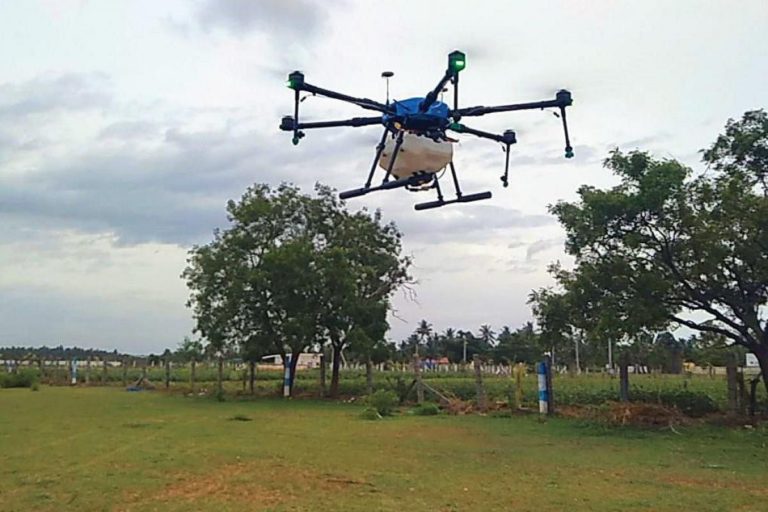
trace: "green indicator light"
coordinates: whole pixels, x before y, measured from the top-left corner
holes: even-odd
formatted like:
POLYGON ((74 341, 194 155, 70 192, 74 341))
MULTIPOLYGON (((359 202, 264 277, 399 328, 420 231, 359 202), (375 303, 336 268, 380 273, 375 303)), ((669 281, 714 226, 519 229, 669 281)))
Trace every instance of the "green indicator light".
POLYGON ((466 67, 466 57, 464 53, 459 51, 455 51, 449 54, 449 68, 455 72, 459 72, 466 67))

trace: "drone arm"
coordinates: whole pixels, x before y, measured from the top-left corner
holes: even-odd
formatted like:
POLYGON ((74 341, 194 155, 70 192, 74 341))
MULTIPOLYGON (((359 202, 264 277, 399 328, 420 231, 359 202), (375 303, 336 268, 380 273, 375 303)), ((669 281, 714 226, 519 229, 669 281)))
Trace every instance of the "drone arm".
POLYGON ((474 135, 478 137, 488 139, 505 144, 510 145, 516 143, 516 137, 514 131, 508 130, 501 135, 474 129, 459 123, 453 123, 447 128, 458 133, 464 133, 474 135))
POLYGON ((375 125, 382 123, 382 117, 357 117, 345 120, 341 120, 314 122, 299 122, 298 124, 292 116, 283 117, 279 128, 284 131, 289 131, 307 129, 337 127, 355 127, 375 125))
POLYGON ((507 130, 502 134, 500 135, 473 129, 462 124, 456 123, 452 123, 448 128, 458 133, 465 133, 492 140, 504 144, 505 158, 505 167, 504 174, 500 177, 504 187, 508 187, 509 160, 510 150, 510 146, 516 142, 516 133, 512 130, 507 130))
POLYGON ((434 89, 430 91, 420 105, 419 112, 426 112, 432 104, 436 101, 438 96, 442 91, 446 85, 452 78, 456 73, 449 68, 445 73, 445 74, 434 89))
POLYGON ((492 113, 496 113, 512 111, 533 110, 556 107, 562 109, 573 104, 570 92, 562 90, 557 93, 555 100, 547 100, 541 101, 488 107, 484 106, 477 106, 453 110, 451 114, 453 116, 457 115, 461 117, 470 116, 480 116, 492 113))
POLYGON ((322 88, 303 82, 301 84, 297 84, 296 89, 299 90, 306 91, 312 94, 323 96, 351 103, 359 106, 365 109, 378 111, 384 113, 392 113, 392 110, 387 106, 376 101, 365 98, 358 98, 322 88))

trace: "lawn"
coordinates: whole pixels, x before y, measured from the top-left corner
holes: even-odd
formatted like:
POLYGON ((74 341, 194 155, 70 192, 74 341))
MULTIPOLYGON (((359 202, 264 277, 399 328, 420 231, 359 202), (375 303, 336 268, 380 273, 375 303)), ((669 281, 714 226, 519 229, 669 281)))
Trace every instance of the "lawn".
POLYGON ((429 511, 482 510, 551 511, 570 510, 623 511, 627 510, 764 511, 768 508, 768 432, 764 429, 721 429, 694 427, 658 432, 604 428, 556 418, 540 424, 534 417, 498 418, 475 416, 426 417, 403 415, 377 422, 358 419, 361 406, 307 400, 287 402, 275 399, 224 402, 153 392, 130 393, 114 388, 42 388, 37 393, 26 389, 0 389, 0 511, 93 510, 138 511, 158 510, 267 511, 332 510, 429 511))

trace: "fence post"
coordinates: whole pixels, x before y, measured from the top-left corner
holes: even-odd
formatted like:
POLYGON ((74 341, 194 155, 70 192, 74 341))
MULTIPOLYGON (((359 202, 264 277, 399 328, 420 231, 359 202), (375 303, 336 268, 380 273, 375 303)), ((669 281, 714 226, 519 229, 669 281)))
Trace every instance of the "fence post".
POLYGON ((420 358, 418 354, 414 354, 413 361, 416 385, 417 399, 417 404, 422 404, 424 401, 424 391, 422 383, 421 367, 421 363, 420 358))
POLYGON ((737 367, 735 362, 732 358, 728 360, 726 368, 728 404, 728 412, 732 415, 737 415, 739 411, 737 367))
POLYGON ((85 382, 86 386, 90 384, 91 364, 91 357, 89 356, 86 363, 85 382))
POLYGON ((552 370, 553 364, 553 360, 548 354, 545 358, 546 375, 547 395, 547 414, 551 415, 555 413, 555 404, 553 388, 552 370))
POLYGON ((514 398, 515 396, 515 408, 519 410, 522 406, 523 396, 523 379, 525 371, 525 365, 522 363, 517 363, 513 368, 515 387, 514 398))
POLYGON ((320 355, 320 395, 323 399, 326 395, 326 364, 324 350, 320 355))
POLYGON ((170 381, 171 365, 169 358, 164 359, 165 379, 165 389, 169 389, 170 385, 170 381))
POLYGON ((127 387, 128 384, 127 379, 127 369, 128 371, 127 364, 127 359, 123 357, 122 366, 122 375, 123 387, 127 387))
POLYGON ((102 385, 107 385, 108 381, 108 362, 105 358, 103 361, 102 376, 102 385))
POLYGON ((477 403, 478 408, 481 412, 485 412, 487 408, 486 397, 485 391, 482 378, 482 370, 480 362, 479 354, 474 354, 473 359, 473 364, 475 372, 477 403))
POLYGON ((283 396, 283 398, 290 398, 290 380, 291 376, 290 372, 291 360, 291 355, 286 355, 284 370, 283 396))
POLYGON ((366 360, 366 385, 368 394, 373 394, 373 363, 370 356, 366 360))
POLYGON ((620 402, 629 402, 629 383, 628 360, 626 354, 622 354, 619 365, 620 375, 620 402))

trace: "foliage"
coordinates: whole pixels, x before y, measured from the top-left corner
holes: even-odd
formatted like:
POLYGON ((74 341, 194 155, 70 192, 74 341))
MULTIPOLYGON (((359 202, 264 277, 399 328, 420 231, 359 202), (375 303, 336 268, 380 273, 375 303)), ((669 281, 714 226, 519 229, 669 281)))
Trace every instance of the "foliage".
POLYGON ((580 187, 578 202, 559 202, 551 208, 567 232, 566 250, 577 259, 572 272, 555 266, 553 272, 574 310, 578 311, 577 326, 585 326, 592 333, 606 333, 615 340, 631 338, 646 330, 659 331, 670 325, 682 325, 701 332, 717 334, 755 353, 762 365, 764 373, 768 373, 768 322, 762 309, 768 302, 768 187, 768 115, 763 111, 746 112, 741 120, 728 122, 725 131, 702 156, 709 172, 697 174, 675 160, 654 158, 648 153, 635 151, 625 154, 615 149, 604 164, 621 179, 620 184, 606 191, 588 186, 580 187))
POLYGON ((0 373, 0 388, 30 388, 38 384, 39 376, 37 370, 25 368, 21 369, 14 373, 0 373))
POLYGON ((423 416, 431 416, 440 414, 440 409, 437 404, 428 402, 417 406, 411 409, 411 411, 414 415, 423 416))
POLYGON ((388 416, 392 414, 399 403, 398 397, 393 391, 379 390, 368 396, 366 401, 369 406, 373 408, 382 416, 388 416))
MULTIPOLYGON (((390 296, 396 288, 409 281, 410 258, 401 256, 400 234, 395 225, 383 223, 380 213, 348 212, 331 189, 317 185, 315 197, 304 195, 295 186, 284 184, 275 189, 263 184, 247 189, 240 202, 229 201, 227 209, 231 226, 225 232, 216 232, 210 244, 193 248, 183 275, 191 291, 189 304, 193 309, 197 330, 217 352, 237 348, 245 360, 254 361, 267 353, 280 353, 285 361, 288 353, 299 354, 329 337, 335 349, 332 391, 337 387, 340 352, 348 342, 347 336, 354 328, 365 333, 358 339, 380 340, 387 328, 386 319, 390 296)), ((291 358, 291 388, 298 358, 291 358)))
POLYGON ((382 419, 382 415, 378 412, 376 408, 372 407, 367 407, 361 411, 360 415, 361 419, 370 420, 377 420, 382 419))

